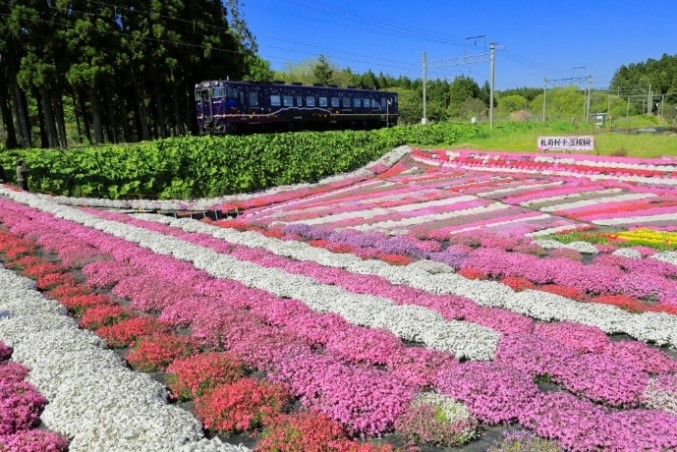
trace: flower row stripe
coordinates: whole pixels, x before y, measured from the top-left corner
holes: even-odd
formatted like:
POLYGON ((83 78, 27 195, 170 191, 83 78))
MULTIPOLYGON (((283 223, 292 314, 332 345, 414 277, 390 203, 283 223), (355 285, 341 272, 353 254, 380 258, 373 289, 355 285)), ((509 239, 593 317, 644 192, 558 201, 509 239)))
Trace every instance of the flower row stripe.
POLYGON ((291 275, 283 271, 267 268, 217 253, 207 248, 194 245, 188 242, 117 222, 103 220, 69 207, 37 200, 30 195, 14 192, 5 192, 9 197, 46 212, 52 213, 74 222, 92 227, 124 239, 139 243, 159 254, 172 255, 180 259, 193 262, 195 266, 219 278, 231 279, 269 292, 278 296, 298 299, 314 310, 321 312, 335 312, 354 324, 386 329, 407 340, 420 341, 434 349, 449 351, 456 356, 472 359, 492 359, 500 335, 487 328, 461 321, 447 321, 439 313, 418 306, 399 306, 384 298, 366 295, 355 295, 337 287, 319 284, 311 278, 299 275, 291 275))
POLYGON ((419 225, 436 221, 462 217, 478 214, 493 212, 510 208, 511 206, 500 203, 494 203, 487 206, 483 206, 442 213, 433 214, 411 218, 407 218, 400 220, 389 220, 371 224, 354 227, 358 231, 380 230, 385 230, 393 228, 399 228, 416 225, 419 225))
MULTIPOLYGON (((456 197, 446 198, 438 200, 385 208, 376 208, 361 210, 353 210, 349 212, 341 213, 328 216, 298 221, 304 224, 315 225, 335 222, 348 219, 361 218, 368 219, 379 216, 406 212, 435 207, 447 207, 457 203, 476 200, 477 198, 473 196, 460 196, 456 197)), ((279 221, 274 223, 295 223, 293 222, 279 221)))
POLYGON ((489 228, 527 221, 533 221, 547 219, 551 218, 551 215, 545 214, 539 214, 531 212, 527 212, 525 213, 516 215, 507 220, 500 219, 482 222, 480 224, 468 225, 459 229, 452 228, 449 232, 450 234, 454 234, 476 230, 485 228, 489 228))
POLYGON ((593 220, 592 223, 594 224, 606 226, 612 226, 634 224, 644 223, 669 222, 673 225, 677 223, 677 212, 644 216, 636 216, 621 218, 601 219, 593 220))
POLYGON ((14 348, 14 359, 31 368, 28 380, 50 400, 41 418, 47 427, 61 434, 72 437, 69 450, 74 452, 99 450, 116 451, 200 451, 242 451, 247 449, 223 444, 217 439, 208 441, 203 437, 201 425, 190 413, 166 403, 166 389, 147 375, 131 372, 112 351, 104 349, 104 343, 93 333, 79 329, 74 320, 64 315, 66 310, 53 301, 46 299, 32 287, 34 282, 0 267, 0 279, 3 283, 0 298, 1 306, 10 312, 9 317, 0 321, 0 338, 14 348))
POLYGON ((664 185, 677 185, 677 178, 652 177, 636 176, 618 176, 598 174, 582 174, 572 171, 546 170, 539 170, 512 168, 483 167, 456 163, 445 163, 429 158, 423 158, 418 156, 412 155, 413 160, 436 166, 440 166, 457 169, 488 172, 501 172, 531 174, 537 174, 551 176, 566 176, 580 178, 586 178, 592 180, 612 180, 634 182, 649 184, 664 185))
POLYGON ((550 189, 550 188, 562 186, 565 181, 555 181, 557 182, 540 183, 536 184, 528 185, 521 184, 514 187, 498 189, 485 192, 481 192, 477 194, 477 196, 484 197, 490 197, 508 195, 518 192, 534 190, 535 189, 550 189))
MULTIPOLYGON (((651 341, 677 348, 677 316, 659 313, 632 314, 613 306, 590 303, 580 303, 558 295, 531 290, 516 292, 505 285, 494 281, 471 280, 450 272, 428 273, 429 262, 421 261, 402 267, 394 267, 378 260, 364 261, 355 255, 337 254, 300 242, 290 243, 279 239, 267 237, 257 232, 240 232, 232 229, 222 228, 187 219, 175 220, 164 216, 140 214, 139 218, 175 225, 189 232, 202 232, 234 243, 255 247, 261 247, 275 254, 303 261, 309 261, 330 267, 342 268, 357 274, 371 274, 380 276, 396 284, 405 284, 430 293, 456 295, 468 298, 481 306, 504 308, 537 319, 547 321, 555 320, 575 322, 597 327, 608 333, 624 333, 644 341, 651 341)), ((440 263, 434 263, 434 267, 445 267, 440 263)), ((664 259, 672 259, 671 255, 664 259)))
POLYGON ((616 196, 612 196, 598 199, 583 200, 567 203, 551 205, 549 206, 538 209, 545 212, 561 212, 570 209, 574 209, 587 206, 595 206, 604 203, 623 202, 642 200, 656 197, 656 195, 651 193, 632 193, 630 194, 625 194, 616 196))

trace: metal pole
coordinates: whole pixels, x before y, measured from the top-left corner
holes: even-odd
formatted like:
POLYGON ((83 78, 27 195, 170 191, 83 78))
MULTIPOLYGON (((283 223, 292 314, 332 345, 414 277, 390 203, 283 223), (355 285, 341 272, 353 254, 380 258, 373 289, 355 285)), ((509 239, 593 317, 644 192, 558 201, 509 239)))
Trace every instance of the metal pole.
POLYGON ((648 94, 647 105, 647 115, 651 116, 652 114, 652 99, 651 84, 649 84, 648 94))
POLYGON ((546 99, 547 85, 548 81, 546 77, 544 80, 543 97, 542 117, 542 122, 545 122, 546 118, 546 99))
POLYGON ((590 118, 591 98, 591 94, 592 76, 588 76, 587 92, 586 111, 586 122, 589 122, 590 118))
POLYGON ((422 66, 423 100, 423 116, 421 120, 421 124, 427 124, 426 107, 427 100, 426 99, 426 94, 427 72, 427 55, 424 50, 422 57, 422 66))
POLYGON ((629 95, 627 101, 626 118, 629 118, 630 100, 630 97, 629 95))
POLYGON ((491 41, 490 46, 490 99, 489 122, 490 128, 493 128, 494 110, 494 93, 495 71, 495 49, 496 43, 491 41))

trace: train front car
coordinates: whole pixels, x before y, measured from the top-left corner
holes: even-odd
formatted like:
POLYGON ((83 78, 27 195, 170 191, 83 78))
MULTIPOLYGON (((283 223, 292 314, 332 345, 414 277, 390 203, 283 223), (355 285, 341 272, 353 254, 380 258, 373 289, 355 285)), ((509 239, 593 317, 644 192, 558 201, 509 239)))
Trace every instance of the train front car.
POLYGON ((355 88, 341 88, 333 86, 304 86, 300 84, 287 85, 282 82, 266 83, 227 81, 205 81, 197 84, 195 93, 197 120, 201 134, 222 134, 234 132, 254 132, 276 130, 367 128, 387 127, 397 123, 398 113, 398 104, 397 93, 355 88))

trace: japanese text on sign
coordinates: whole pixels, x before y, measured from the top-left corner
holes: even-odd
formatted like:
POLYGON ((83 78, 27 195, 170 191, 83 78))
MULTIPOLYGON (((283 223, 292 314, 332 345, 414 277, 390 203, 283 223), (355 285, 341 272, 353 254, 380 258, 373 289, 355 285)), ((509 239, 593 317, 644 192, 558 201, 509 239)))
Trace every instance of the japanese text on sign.
POLYGON ((539 150, 554 151, 590 151, 594 150, 594 136, 556 136, 550 137, 544 136, 546 137, 538 137, 537 145, 539 150))

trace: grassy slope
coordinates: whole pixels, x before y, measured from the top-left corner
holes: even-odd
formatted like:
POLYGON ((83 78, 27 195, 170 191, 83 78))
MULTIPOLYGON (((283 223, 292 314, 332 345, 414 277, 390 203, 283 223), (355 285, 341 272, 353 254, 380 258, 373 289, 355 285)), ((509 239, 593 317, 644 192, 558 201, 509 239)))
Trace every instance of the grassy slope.
MULTIPOLYGON (((558 136, 595 134, 595 153, 601 155, 613 155, 633 157, 652 158, 666 156, 677 156, 677 136, 668 134, 630 134, 614 133, 585 126, 562 123, 541 124, 537 123, 525 124, 510 123, 506 124, 497 124, 493 130, 483 125, 476 137, 463 138, 457 143, 450 147, 454 149, 471 149, 522 152, 532 152, 537 151, 537 136, 558 136)), ((618 127, 650 126, 650 124, 629 124, 617 124, 618 127)))

